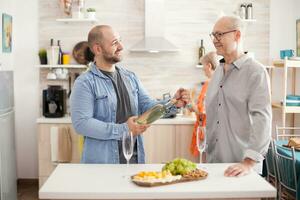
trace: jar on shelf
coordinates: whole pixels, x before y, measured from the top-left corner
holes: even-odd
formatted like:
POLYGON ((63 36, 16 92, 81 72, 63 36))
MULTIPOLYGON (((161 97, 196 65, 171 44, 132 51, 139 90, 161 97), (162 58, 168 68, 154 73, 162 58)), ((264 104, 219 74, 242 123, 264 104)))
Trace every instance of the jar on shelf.
POLYGON ((246 19, 253 19, 253 8, 252 3, 248 3, 250 4, 247 4, 246 15, 246 19))
POLYGON ((242 4, 240 5, 239 14, 241 19, 246 19, 246 4, 242 4))

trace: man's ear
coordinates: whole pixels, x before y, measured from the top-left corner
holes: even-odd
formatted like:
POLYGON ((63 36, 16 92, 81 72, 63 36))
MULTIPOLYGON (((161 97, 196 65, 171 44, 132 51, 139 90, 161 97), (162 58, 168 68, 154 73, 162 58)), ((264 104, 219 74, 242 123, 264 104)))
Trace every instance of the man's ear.
POLYGON ((212 64, 211 63, 207 63, 209 70, 212 70, 212 64))
POLYGON ((239 30, 237 30, 235 36, 237 41, 239 41, 241 38, 241 31, 239 30))
POLYGON ((92 46, 93 52, 96 56, 97 55, 101 53, 102 51, 102 49, 100 45, 95 44, 92 46))

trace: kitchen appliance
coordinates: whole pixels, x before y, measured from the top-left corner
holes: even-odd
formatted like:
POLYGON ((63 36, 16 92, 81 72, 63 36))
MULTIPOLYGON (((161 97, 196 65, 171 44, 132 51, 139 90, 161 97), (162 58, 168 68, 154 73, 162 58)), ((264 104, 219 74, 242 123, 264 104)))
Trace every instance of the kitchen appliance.
POLYGON ((152 53, 165 52, 178 52, 180 49, 165 38, 165 15, 166 11, 165 8, 165 0, 145 0, 145 25, 144 38, 138 42, 132 47, 130 49, 131 52, 148 52, 152 53))
POLYGON ((0 71, 0 125, 1 129, 0 134, 0 200, 17 200, 17 186, 16 167, 15 144, 14 121, 14 97, 13 93, 14 89, 13 84, 13 71, 0 71))
POLYGON ((43 90, 43 116, 44 116, 48 118, 56 118, 63 117, 66 112, 66 99, 67 95, 66 94, 66 90, 61 87, 63 86, 55 85, 51 85, 53 86, 48 86, 48 89, 43 90))

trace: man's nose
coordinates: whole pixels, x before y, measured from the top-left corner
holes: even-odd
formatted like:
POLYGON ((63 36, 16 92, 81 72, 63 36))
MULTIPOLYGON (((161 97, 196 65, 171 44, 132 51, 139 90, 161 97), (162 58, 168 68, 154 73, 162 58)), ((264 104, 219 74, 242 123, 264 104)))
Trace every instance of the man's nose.
POLYGON ((119 50, 123 50, 123 46, 122 43, 119 42, 118 48, 119 50))

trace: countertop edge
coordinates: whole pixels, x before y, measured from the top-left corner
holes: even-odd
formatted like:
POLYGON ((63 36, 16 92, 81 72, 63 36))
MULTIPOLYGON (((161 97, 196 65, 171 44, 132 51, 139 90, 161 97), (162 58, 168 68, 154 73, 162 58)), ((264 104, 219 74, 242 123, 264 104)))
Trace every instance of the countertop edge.
MULTIPOLYGON (((196 118, 194 117, 176 116, 178 117, 167 119, 160 119, 153 123, 153 125, 185 125, 194 124, 196 120, 196 118)), ((71 124, 72 122, 70 117, 68 116, 60 118, 49 118, 41 117, 37 118, 36 123, 39 124, 71 124)))

